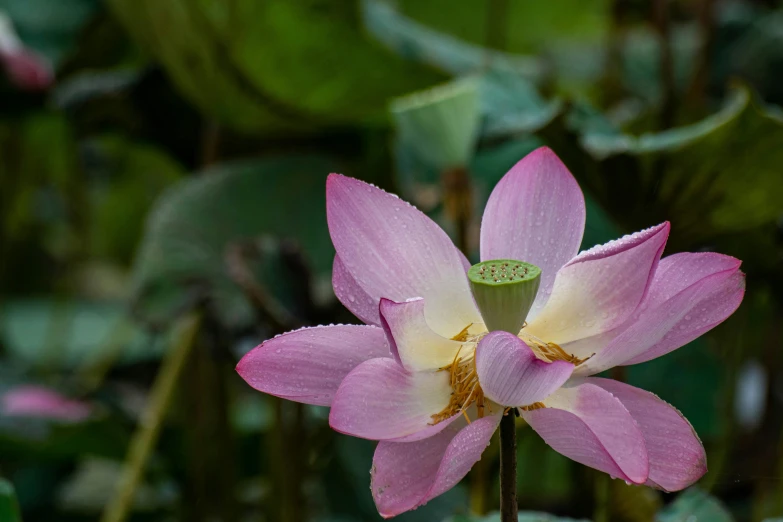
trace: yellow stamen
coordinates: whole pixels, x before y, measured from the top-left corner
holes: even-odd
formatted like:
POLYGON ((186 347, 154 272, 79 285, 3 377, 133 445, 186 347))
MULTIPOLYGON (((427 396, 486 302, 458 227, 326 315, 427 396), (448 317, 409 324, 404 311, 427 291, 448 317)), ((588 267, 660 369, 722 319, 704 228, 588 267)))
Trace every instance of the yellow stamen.
POLYGON ((473 325, 473 323, 469 323, 465 328, 452 338, 452 340, 458 341, 460 342, 464 342, 468 340, 469 335, 468 331, 473 325))
POLYGON ((452 363, 448 366, 439 369, 439 371, 449 371, 450 383, 452 391, 448 405, 440 412, 432 416, 433 425, 462 413, 470 423, 466 409, 474 403, 477 404, 478 417, 482 418, 485 413, 485 406, 484 395, 479 383, 473 353, 462 358, 459 357, 462 348, 461 346, 452 363))
POLYGON ((551 342, 545 342, 533 335, 521 332, 520 337, 528 344, 538 357, 548 362, 553 362, 558 360, 570 362, 576 366, 580 365, 591 358, 594 354, 584 358, 580 358, 572 354, 567 353, 563 348, 556 344, 551 342))

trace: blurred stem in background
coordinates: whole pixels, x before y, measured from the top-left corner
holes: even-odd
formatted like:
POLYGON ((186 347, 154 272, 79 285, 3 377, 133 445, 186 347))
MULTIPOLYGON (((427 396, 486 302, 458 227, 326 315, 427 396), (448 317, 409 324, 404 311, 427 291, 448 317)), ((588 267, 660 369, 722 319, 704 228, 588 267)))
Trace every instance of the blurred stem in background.
POLYGON ((611 4, 606 59, 601 83, 600 96, 602 105, 606 106, 623 95, 623 50, 626 40, 626 28, 628 8, 628 0, 613 0, 611 4))
POLYGON ((660 59, 659 64, 661 83, 660 129, 668 129, 674 124, 677 109, 676 102, 676 89, 674 73, 674 57, 671 38, 670 7, 670 0, 653 0, 651 18, 658 37, 660 48, 660 59))
POLYGON ((175 327, 175 341, 165 358, 151 390, 149 400, 131 442, 125 465, 119 482, 112 498, 104 511, 101 522, 124 522, 129 516, 132 509, 135 493, 142 480, 147 462, 158 440, 165 416, 171 404, 175 389, 190 353, 197 339, 202 320, 201 312, 192 312, 179 320, 175 327))
MULTIPOLYGON (((507 46, 508 21, 508 14, 509 0, 488 0, 486 5, 485 42, 488 51, 492 49, 506 50, 507 46)), ((485 58, 487 62, 491 61, 492 52, 487 52, 485 58)), ((490 65, 486 62, 485 66, 490 65)))
POLYGON ((466 168, 458 167, 445 170, 442 174, 442 181, 444 188, 444 205, 448 216, 456 224, 457 246, 465 255, 469 257, 471 246, 469 234, 472 217, 472 193, 470 177, 466 168))
POLYGON ((609 510, 610 506, 610 477, 604 473, 595 473, 594 488, 594 496, 595 502, 593 516, 593 522, 610 522, 609 510))
POLYGON ((228 378, 233 369, 228 347, 230 342, 218 323, 213 317, 205 316, 200 340, 192 350, 183 384, 186 416, 185 437, 188 465, 183 506, 186 513, 185 520, 194 521, 218 520, 228 522, 237 520, 235 449, 234 438, 230 422, 230 410, 234 402, 228 386, 228 378), (190 502, 195 498, 199 502, 190 502))
POLYGON ((304 429, 305 408, 303 404, 290 402, 277 398, 272 398, 274 406, 275 429, 269 445, 271 466, 270 519, 282 522, 303 522, 305 518, 305 507, 301 488, 304 477, 306 435, 304 429))
POLYGON ((719 402, 726 406, 722 409, 723 417, 721 421, 723 429, 720 435, 708 454, 709 472, 700 483, 701 487, 708 492, 712 492, 725 476, 732 450, 732 443, 735 437, 734 416, 734 409, 738 372, 743 360, 743 348, 746 340, 744 333, 748 326, 748 304, 738 310, 738 315, 732 318, 730 323, 737 326, 731 330, 731 335, 715 337, 720 355, 721 360, 725 361, 725 388, 719 402))
MULTIPOLYGON (((262 455, 268 455, 270 466, 270 490, 267 498, 269 519, 284 522, 302 522, 305 518, 305 507, 301 488, 306 472, 306 467, 304 447, 306 438, 304 405, 290 402, 271 396, 274 423, 269 438, 262 440, 262 455)), ((302 322, 277 301, 257 279, 250 266, 263 255, 255 242, 230 245, 226 252, 226 263, 229 275, 243 292, 254 309, 257 323, 269 325, 274 335, 302 327, 302 322)), ((287 266, 297 272, 307 288, 310 284, 308 268, 300 261, 298 252, 291 244, 283 247, 286 252, 287 266)), ((312 295, 301 296, 312 309, 312 295)))
POLYGON ((715 44, 715 0, 698 0, 698 14, 697 18, 699 31, 699 40, 700 46, 696 59, 695 70, 687 94, 687 102, 702 107, 706 104, 707 90, 710 77, 710 67, 712 55, 715 44))
POLYGON ((201 135, 201 163, 202 167, 206 167, 216 162, 219 156, 219 149, 221 137, 221 130, 219 125, 215 122, 211 120, 205 120, 203 124, 201 135))

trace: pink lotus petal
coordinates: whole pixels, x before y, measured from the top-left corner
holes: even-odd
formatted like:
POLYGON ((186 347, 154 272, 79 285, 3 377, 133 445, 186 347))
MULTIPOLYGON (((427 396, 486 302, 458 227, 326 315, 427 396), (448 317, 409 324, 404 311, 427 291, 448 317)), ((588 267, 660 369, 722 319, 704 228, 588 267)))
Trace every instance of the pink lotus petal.
POLYGON ((2 406, 2 413, 7 416, 14 416, 42 418, 64 422, 75 423, 86 419, 91 415, 92 409, 86 402, 70 399, 51 389, 45 387, 28 385, 13 388, 3 394, 0 402, 2 406))
POLYGON ((533 319, 543 307, 550 295, 557 271, 578 253, 585 225, 585 204, 581 189, 566 167, 548 147, 542 147, 529 154, 515 165, 497 184, 490 197, 483 215, 481 229, 481 260, 487 260, 507 258, 529 262, 542 268, 541 282, 537 297, 529 316, 529 320, 533 319))
POLYGON ((594 357, 578 368, 577 373, 584 375, 594 374, 617 365, 639 363, 661 356, 695 339, 727 318, 737 309, 744 295, 744 275, 739 270, 740 262, 734 258, 712 253, 684 253, 667 257, 660 262, 647 298, 629 325, 623 327, 621 332, 594 357))
POLYGON ((523 417, 548 445, 560 453, 576 461, 622 479, 638 484, 643 484, 647 481, 649 469, 648 456, 644 438, 639 426, 620 400, 602 388, 588 382, 577 382, 560 389, 544 401, 545 408, 522 412, 523 417))
POLYGON ((306 328, 286 333, 266 341, 245 355, 235 368, 242 378, 255 389, 276 396, 302 403, 329 406, 343 378, 359 364, 370 359, 391 356, 383 329, 371 326, 342 325, 306 328))
POLYGON ((436 370, 452 364, 463 343, 443 337, 431 330, 424 316, 425 308, 423 299, 418 299, 402 303, 398 303, 382 298, 380 304, 381 321, 388 337, 393 356, 409 371, 436 370))
POLYGON ((563 385, 571 375, 574 368, 573 364, 564 361, 546 362, 537 358, 529 346, 516 336, 505 332, 492 332, 480 341, 476 350, 476 369, 483 392, 490 399, 502 405, 513 407, 529 405, 543 400, 563 385))
POLYGON ((688 421, 674 408, 651 393, 617 381, 601 378, 588 378, 586 382, 599 386, 619 399, 635 419, 644 437, 649 457, 649 477, 646 485, 660 488, 666 491, 678 491, 693 484, 706 473, 707 468, 705 451, 696 433, 688 421))
POLYGON ((335 256, 333 266, 332 283, 335 294, 339 301, 360 320, 369 325, 381 326, 378 305, 378 300, 367 294, 346 269, 339 256, 335 256))
POLYGON ((50 87, 54 81, 54 76, 51 65, 48 60, 36 53, 28 49, 23 48, 19 48, 11 51, 4 51, 0 52, 0 59, 9 77, 14 84, 21 89, 31 91, 42 91, 50 87))
POLYGON ((481 322, 481 317, 473 301, 466 274, 467 268, 465 259, 442 229, 429 218, 409 204, 369 184, 333 173, 327 180, 327 216, 331 237, 338 255, 346 270, 364 291, 378 303, 382 297, 398 302, 403 302, 410 298, 424 297, 427 321, 438 333, 449 338, 457 334, 470 323, 481 322))
POLYGON ((387 440, 405 437, 408 441, 415 439, 417 435, 428 436, 442 428, 432 429, 432 416, 442 411, 449 403, 451 389, 448 372, 408 372, 392 358, 384 359, 372 359, 361 364, 348 374, 340 385, 333 400, 329 420, 331 427, 341 433, 373 440, 387 440))
MULTIPOLYGON (((527 332, 538 337, 561 345, 608 331, 622 323, 633 314, 646 294, 667 239, 670 227, 668 222, 585 251, 570 261, 557 274, 551 296, 545 308, 527 327, 527 332)), ((579 356, 590 356, 573 349, 568 351, 579 356)))
POLYGON ((416 442, 403 443, 382 441, 378 444, 373 460, 371 488, 377 509, 383 518, 389 518, 418 507, 455 486, 481 457, 482 452, 489 444, 502 416, 501 413, 479 419, 466 426, 464 421, 453 424, 435 436, 416 442))

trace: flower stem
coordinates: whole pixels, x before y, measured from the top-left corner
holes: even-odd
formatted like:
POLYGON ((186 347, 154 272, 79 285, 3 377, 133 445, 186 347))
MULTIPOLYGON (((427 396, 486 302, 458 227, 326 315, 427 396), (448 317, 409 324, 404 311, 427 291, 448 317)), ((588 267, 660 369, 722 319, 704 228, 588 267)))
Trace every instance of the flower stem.
POLYGON ((102 515, 101 522, 123 522, 129 517, 137 489, 141 482, 147 462, 152 453, 160 433, 165 415, 171 403, 176 386, 189 354, 197 338, 201 321, 200 313, 194 312, 183 318, 177 326, 177 339, 166 356, 153 385, 148 403, 131 442, 121 478, 113 495, 102 515))
POLYGON ((447 214, 456 226, 457 246, 467 257, 470 251, 469 228, 472 217, 472 189, 469 174, 465 167, 446 169, 441 175, 444 188, 444 204, 447 214))
POLYGON ((518 518, 518 512, 516 492, 517 490, 516 480, 517 476, 516 469, 516 447, 515 414, 511 411, 502 417, 500 425, 500 498, 501 522, 517 522, 518 518))
POLYGON ((669 129, 674 123, 676 108, 676 90, 674 74, 674 61, 671 37, 670 10, 670 0, 654 0, 652 4, 652 21, 658 36, 660 47, 660 60, 659 64, 661 77, 661 84, 663 89, 661 107, 661 129, 669 129))

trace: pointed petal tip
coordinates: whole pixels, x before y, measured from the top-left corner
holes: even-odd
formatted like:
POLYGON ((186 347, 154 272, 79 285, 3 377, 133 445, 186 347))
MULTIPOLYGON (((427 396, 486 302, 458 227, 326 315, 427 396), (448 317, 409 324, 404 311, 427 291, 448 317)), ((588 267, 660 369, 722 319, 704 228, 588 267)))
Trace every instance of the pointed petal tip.
POLYGON ((372 325, 339 325, 307 327, 285 333, 266 340, 243 356, 236 366, 236 371, 251 387, 260 392, 301 403, 323 406, 330 406, 333 397, 344 377, 363 362, 373 359, 389 358, 389 349, 383 330, 372 325))
POLYGON ((668 238, 671 226, 670 221, 665 221, 659 224, 640 231, 625 235, 622 237, 600 245, 595 246, 581 252, 566 263, 566 267, 582 262, 587 261, 597 260, 621 254, 629 250, 649 241, 656 241, 661 243, 658 248, 657 258, 660 258, 668 238))
POLYGON ((566 172, 572 177, 572 176, 568 168, 555 152, 549 146, 541 146, 528 153, 515 164, 509 172, 513 171, 520 167, 532 167, 533 165, 550 164, 550 165, 554 163, 558 169, 561 169, 566 172))
POLYGON ((554 159, 562 163, 562 162, 555 152, 548 146, 544 145, 537 148, 530 152, 526 157, 530 157, 532 158, 539 157, 549 159, 554 159))
POLYGON ((246 353, 237 363, 235 367, 235 371, 245 380, 247 381, 246 375, 248 371, 248 367, 250 359, 253 358, 251 354, 255 354, 258 350, 262 348, 266 341, 258 345, 246 353))
POLYGON ((326 193, 328 198, 330 191, 336 188, 336 185, 341 183, 347 177, 343 175, 338 173, 328 173, 326 180, 326 193))
POLYGON ((428 300, 428 316, 436 330, 446 332, 459 331, 467 324, 479 319, 466 277, 466 260, 443 229, 424 213, 398 196, 366 182, 348 177, 332 175, 327 182, 326 205, 327 224, 334 247, 347 272, 368 297, 376 303, 382 296, 399 302, 413 296, 420 296, 428 300))

